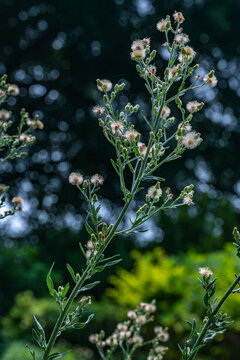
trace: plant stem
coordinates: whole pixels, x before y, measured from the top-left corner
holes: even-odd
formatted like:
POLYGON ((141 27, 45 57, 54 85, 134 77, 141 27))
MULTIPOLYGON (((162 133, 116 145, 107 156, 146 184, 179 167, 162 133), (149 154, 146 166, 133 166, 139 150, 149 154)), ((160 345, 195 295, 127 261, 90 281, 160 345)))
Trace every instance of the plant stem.
MULTIPOLYGON (((240 280, 240 273, 236 278, 234 282, 232 283, 223 296, 216 306, 212 313, 213 316, 216 315, 224 303, 231 294, 234 289, 239 282, 240 280)), ((194 360, 197 354, 197 350, 194 354, 193 352, 197 347, 197 346, 201 345, 202 341, 212 322, 213 321, 209 318, 207 322, 203 328, 196 341, 193 347, 190 355, 188 359, 189 360, 194 360)))

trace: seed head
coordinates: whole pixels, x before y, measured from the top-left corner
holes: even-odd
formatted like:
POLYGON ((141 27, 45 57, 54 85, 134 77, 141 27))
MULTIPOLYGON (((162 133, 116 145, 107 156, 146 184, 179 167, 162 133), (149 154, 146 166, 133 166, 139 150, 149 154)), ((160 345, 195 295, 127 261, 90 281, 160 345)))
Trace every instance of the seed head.
POLYGON ((158 201, 162 194, 162 192, 161 188, 157 188, 156 185, 155 186, 151 186, 148 190, 148 195, 153 199, 156 201, 158 201))
POLYGON ((101 80, 97 80, 97 86, 98 90, 102 91, 103 92, 109 92, 112 88, 112 83, 108 80, 105 79, 101 80))
POLYGON ((161 117, 166 119, 167 118, 170 116, 171 111, 169 107, 165 105, 164 105, 162 110, 161 113, 161 117))
POLYGON ((13 203, 17 205, 22 205, 23 204, 23 200, 22 197, 18 196, 14 197, 13 196, 12 203, 13 203))
POLYGON ((124 126, 122 122, 120 121, 112 121, 111 123, 110 121, 110 126, 113 134, 118 136, 121 135, 124 128, 124 126))
POLYGON ((204 82, 211 87, 215 87, 216 86, 218 81, 217 80, 216 76, 212 74, 214 73, 210 72, 209 74, 205 75, 205 77, 203 79, 204 82))
POLYGON ((130 142, 135 142, 139 140, 140 136, 140 135, 136 130, 132 129, 133 130, 128 130, 125 134, 126 139, 130 142))
POLYGON ((199 272, 201 276, 202 275, 204 278, 208 278, 212 276, 213 274, 213 273, 209 268, 205 267, 201 268, 199 268, 199 272))
POLYGON ((180 12, 175 11, 175 14, 174 12, 173 17, 175 21, 176 22, 180 24, 184 22, 185 20, 185 19, 182 13, 180 12))
POLYGON ((9 84, 8 90, 11 95, 16 96, 19 94, 19 89, 17 85, 13 84, 11 84, 10 86, 9 84))
POLYGON ((98 174, 96 174, 92 176, 91 179, 91 183, 95 186, 99 186, 103 184, 104 180, 102 176, 98 174))
POLYGON ((74 172, 70 174, 69 177, 69 183, 73 185, 81 185, 83 181, 83 177, 80 173, 76 172, 74 172))
POLYGON ((185 135, 182 138, 182 142, 184 146, 188 149, 193 149, 195 148, 201 143, 202 139, 200 137, 199 133, 194 132, 196 131, 192 131, 190 132, 189 132, 185 135))
POLYGON ((171 22, 165 19, 163 19, 159 21, 156 25, 157 29, 162 32, 164 32, 164 31, 169 29, 171 25, 170 23, 171 22))
POLYGON ((142 59, 146 56, 146 52, 144 48, 142 49, 137 49, 131 52, 131 55, 132 59, 142 59))
POLYGON ((145 315, 139 315, 136 319, 136 323, 138 324, 142 324, 146 323, 147 319, 145 315))
POLYGON ((93 334, 89 336, 89 340, 92 344, 96 344, 98 341, 98 334, 93 334))
POLYGON ((11 114, 7 110, 3 109, 1 110, 0 111, 0 120, 5 121, 9 119, 11 114))
POLYGON ((184 197, 183 200, 183 204, 190 206, 192 203, 193 205, 193 202, 192 197, 191 197, 188 195, 184 197))
POLYGON ((133 320, 136 319, 137 316, 135 311, 128 311, 127 315, 129 319, 133 320))
POLYGON ((188 102, 186 106, 187 110, 191 113, 194 113, 201 109, 203 105, 203 103, 200 103, 196 101, 191 101, 189 102, 188 102))
POLYGON ((154 65, 149 65, 147 68, 146 72, 145 73, 148 77, 149 78, 150 78, 154 75, 156 74, 156 66, 154 65))
POLYGON ((180 44, 187 44, 185 43, 189 42, 189 38, 187 34, 181 33, 180 33, 176 35, 175 38, 176 42, 180 44))

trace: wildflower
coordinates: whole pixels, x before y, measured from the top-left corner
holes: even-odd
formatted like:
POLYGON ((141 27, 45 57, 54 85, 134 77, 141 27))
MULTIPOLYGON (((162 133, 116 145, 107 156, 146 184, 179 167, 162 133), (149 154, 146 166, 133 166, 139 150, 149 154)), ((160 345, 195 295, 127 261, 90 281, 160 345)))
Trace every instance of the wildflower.
POLYGON ((196 54, 194 50, 189 46, 185 46, 187 47, 182 48, 182 54, 184 55, 188 58, 193 58, 195 55, 196 54))
POLYGON ((0 184, 0 195, 7 191, 8 190, 8 186, 7 186, 4 184, 0 184))
POLYGON ((94 250, 95 249, 95 245, 94 244, 90 239, 87 243, 87 248, 90 250, 94 250))
POLYGON ((146 74, 148 78, 150 78, 154 75, 156 74, 156 66, 154 65, 150 65, 146 68, 148 69, 145 71, 145 75, 146 74))
POLYGON ((29 118, 26 120, 26 124, 30 127, 34 127, 35 125, 35 121, 29 118))
POLYGON ((214 74, 212 70, 208 75, 207 73, 203 79, 204 82, 211 87, 215 87, 216 86, 218 81, 217 80, 216 76, 214 74))
POLYGON ((35 127, 38 129, 43 129, 44 126, 42 122, 43 121, 37 120, 35 122, 35 127))
POLYGON ((111 336, 106 339, 106 344, 109 346, 117 346, 118 344, 117 338, 115 336, 111 336))
POLYGON ((165 19, 162 19, 162 20, 158 22, 156 26, 159 31, 163 32, 169 29, 171 24, 170 25, 170 21, 165 19))
POLYGON ((167 347, 161 346, 157 346, 155 349, 156 354, 164 355, 168 349, 167 347))
POLYGON ((150 187, 148 190, 148 195, 153 199, 156 201, 159 201, 160 196, 161 198, 162 192, 162 191, 160 187, 158 188, 155 186, 157 185, 150 187))
POLYGON ((91 251, 93 250, 88 250, 87 249, 86 254, 87 259, 91 259, 90 258, 93 254, 94 256, 97 255, 97 250, 91 251))
POLYGON ((9 84, 8 90, 11 95, 16 96, 19 94, 19 89, 17 85, 13 84, 11 84, 10 86, 9 84))
POLYGON ((5 92, 1 89, 0 90, 0 97, 1 97, 5 96, 5 92))
POLYGON ((171 68, 167 70, 169 70, 168 75, 168 79, 170 80, 176 77, 177 76, 178 76, 179 67, 178 66, 174 66, 171 68))
POLYGON ((131 142, 137 142, 135 141, 139 140, 140 135, 136 130, 132 129, 133 130, 128 130, 125 134, 126 139, 131 142))
POLYGON ((148 47, 146 48, 150 47, 150 40, 151 42, 150 38, 145 38, 141 40, 142 43, 144 47, 148 47))
POLYGON ((131 336, 131 332, 129 331, 121 331, 119 334, 120 339, 125 339, 130 337, 131 336))
POLYGON ((194 113, 201 109, 204 104, 202 103, 200 103, 196 101, 191 101, 189 102, 188 102, 186 106, 187 110, 191 113, 194 113))
POLYGON ((148 313, 155 312, 156 310, 156 306, 153 304, 144 303, 140 303, 140 307, 142 308, 144 312, 148 313))
POLYGON ((180 124, 179 122, 178 129, 180 129, 186 131, 191 131, 192 127, 190 124, 183 125, 183 122, 181 122, 180 124))
POLYGON ((91 296, 83 296, 80 301, 81 305, 83 306, 91 304, 91 296))
POLYGON ((192 131, 190 132, 189 132, 185 135, 182 138, 182 142, 184 146, 188 149, 193 149, 197 147, 201 142, 202 140, 199 135, 201 134, 194 132, 196 131, 192 131))
POLYGON ((20 205, 24 202, 23 201, 22 197, 18 196, 14 197, 13 196, 12 203, 13 203, 17 205, 20 205))
POLYGON ((102 91, 103 92, 109 92, 112 88, 112 83, 108 80, 105 79, 101 80, 97 80, 97 86, 98 90, 102 91))
POLYGON ((117 325, 117 329, 120 331, 127 331, 128 327, 126 324, 120 323, 118 324, 117 325))
POLYGON ((20 137, 19 137, 22 142, 29 143, 33 142, 37 139, 35 137, 27 134, 21 134, 20 137))
POLYGON ((133 51, 138 50, 143 50, 144 48, 144 46, 142 40, 137 40, 133 41, 133 42, 131 46, 131 50, 133 51))
POLYGON ((183 199, 183 204, 190 206, 193 202, 192 197, 191 197, 188 195, 186 195, 183 199))
POLYGON ((95 105, 92 109, 93 114, 95 115, 99 115, 101 116, 104 112, 105 108, 104 107, 99 105, 95 105))
POLYGON ((175 11, 175 14, 174 12, 173 17, 175 21, 176 22, 180 24, 184 22, 185 20, 185 19, 182 13, 180 12, 175 11))
POLYGON ((73 185, 81 185, 83 181, 83 177, 80 173, 74 172, 70 174, 69 177, 69 183, 73 185))
POLYGON ((201 268, 199 268, 199 272, 201 276, 202 275, 204 278, 208 278, 212 276, 213 274, 213 273, 209 268, 205 267, 201 268))
POLYGON ((136 319, 136 323, 138 324, 142 324, 146 323, 147 319, 145 315, 139 315, 136 319))
POLYGON ((103 184, 104 180, 102 176, 98 174, 96 174, 91 177, 91 182, 94 186, 98 186, 103 184))
POLYGON ((142 336, 138 335, 134 335, 136 336, 133 336, 132 341, 133 343, 138 344, 142 344, 143 343, 143 339, 142 336))
POLYGON ((137 316, 135 311, 128 311, 127 315, 129 319, 133 320, 136 319, 137 316))
POLYGON ((187 44, 185 43, 189 42, 189 38, 187 34, 181 33, 179 35, 178 33, 175 37, 176 42, 180 44, 187 44))
POLYGON ((102 340, 101 339, 98 343, 99 348, 100 347, 104 347, 106 344, 106 342, 102 340))
POLYGON ((98 334, 93 334, 89 336, 89 340, 92 344, 96 344, 98 341, 98 334))
POLYGON ((131 52, 131 55, 132 59, 142 59, 146 56, 146 52, 144 48, 142 49, 137 49, 131 52))
POLYGON ((117 135, 118 137, 121 134, 124 128, 124 126, 122 122, 120 121, 112 121, 110 124, 111 129, 113 134, 117 135))
POLYGON ((11 114, 11 113, 4 109, 0 110, 0 120, 5 121, 9 119, 11 114))
POLYGON ((164 105, 162 110, 161 113, 161 117, 166 119, 166 118, 170 116, 171 111, 169 107, 165 105, 164 105))
POLYGON ((156 333, 157 337, 160 341, 164 342, 168 341, 169 337, 169 334, 167 332, 167 328, 165 329, 162 328, 164 327, 158 326, 154 328, 154 332, 156 333))
POLYGON ((141 142, 138 142, 137 147, 138 145, 138 149, 139 151, 141 156, 144 157, 146 155, 146 151, 147 149, 145 144, 141 142))

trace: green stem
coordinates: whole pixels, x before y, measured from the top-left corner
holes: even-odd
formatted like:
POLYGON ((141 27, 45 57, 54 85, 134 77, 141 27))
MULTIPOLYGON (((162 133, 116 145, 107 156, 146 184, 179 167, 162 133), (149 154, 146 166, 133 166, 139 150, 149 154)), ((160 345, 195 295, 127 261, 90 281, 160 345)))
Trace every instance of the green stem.
MULTIPOLYGON (((236 278, 234 282, 232 283, 223 296, 216 306, 212 313, 213 316, 217 314, 220 309, 227 299, 231 294, 234 289, 239 282, 240 280, 240 273, 236 278)), ((197 350, 194 354, 193 352, 200 344, 201 346, 202 341, 212 322, 213 321, 209 318, 198 337, 193 347, 190 355, 188 359, 189 360, 194 360, 197 354, 197 350)))

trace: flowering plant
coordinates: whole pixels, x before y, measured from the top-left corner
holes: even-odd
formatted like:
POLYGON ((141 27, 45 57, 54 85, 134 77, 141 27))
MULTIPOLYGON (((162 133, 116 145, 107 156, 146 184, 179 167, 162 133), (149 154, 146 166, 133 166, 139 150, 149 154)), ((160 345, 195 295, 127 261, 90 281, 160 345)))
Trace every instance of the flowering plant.
MULTIPOLYGON (((8 160, 12 160, 26 156, 28 154, 22 149, 26 149, 29 145, 33 144, 36 139, 31 133, 36 129, 43 129, 43 124, 36 115, 34 119, 30 119, 28 114, 25 109, 22 109, 20 116, 20 121, 17 127, 17 133, 9 134, 8 132, 15 123, 11 120, 12 112, 2 108, 0 111, 0 152, 1 150, 0 164, 8 160)), ((19 93, 19 88, 14 84, 8 84, 6 74, 0 78, 0 104, 3 104, 7 100, 9 96, 17 96, 19 93)), ((7 210, 3 210, 0 214, 0 219, 2 219, 9 215, 13 215, 17 211, 21 211, 22 209, 23 199, 19 196, 12 197, 13 208, 7 210)), ((0 184, 0 208, 6 207, 6 194, 10 187, 4 184, 0 184)))
MULTIPOLYGON (((162 186, 164 179, 158 175, 159 168, 166 163, 176 160, 187 150, 196 148, 202 141, 199 133, 192 129, 191 123, 195 113, 205 105, 195 100, 183 105, 181 98, 188 92, 204 86, 214 86, 218 83, 213 70, 204 76, 202 82, 199 74, 194 74, 198 68, 198 64, 192 65, 196 52, 186 44, 190 41, 188 35, 184 34, 181 25, 184 21, 183 15, 176 11, 173 16, 176 26, 174 27, 169 16, 158 22, 157 29, 165 34, 166 41, 163 45, 168 53, 168 63, 162 77, 158 75, 156 66, 152 63, 156 55, 156 50, 150 50, 150 39, 136 40, 131 45, 131 57, 136 63, 136 68, 145 85, 151 101, 151 113, 145 114, 142 110, 139 116, 145 121, 148 130, 142 134, 135 129, 134 116, 140 110, 140 106, 127 103, 123 110, 116 109, 115 100, 125 87, 124 83, 113 85, 108 79, 97 80, 97 89, 103 93, 103 104, 94 106, 93 113, 99 117, 99 124, 103 130, 103 134, 115 149, 116 159, 110 161, 119 178, 122 193, 123 206, 114 224, 107 224, 101 216, 101 205, 97 194, 104 180, 99 173, 87 178, 78 172, 70 173, 69 182, 78 188, 83 198, 89 204, 85 225, 89 237, 85 244, 79 244, 85 260, 78 273, 67 263, 67 267, 74 284, 70 293, 70 283, 55 289, 51 274, 53 265, 47 276, 47 284, 50 294, 56 301, 59 308, 59 315, 48 341, 42 326, 34 315, 33 337, 42 350, 42 360, 54 360, 65 355, 52 352, 56 340, 69 328, 82 329, 92 320, 93 313, 85 319, 85 306, 91 303, 91 296, 81 296, 81 292, 89 292, 99 281, 89 282, 94 275, 109 266, 117 264, 121 260, 117 254, 105 259, 105 251, 112 239, 120 234, 133 234, 143 231, 142 225, 159 212, 193 203, 193 185, 186 186, 175 198, 169 187, 162 186), (174 103, 178 109, 181 120, 177 122, 175 118, 170 116, 174 103), (134 207, 134 214, 127 226, 124 220, 134 207), (145 182, 152 182, 146 192, 145 182), (135 198, 137 205, 133 205, 135 198), (169 40, 171 34, 173 39, 169 40)), ((211 300, 215 290, 216 279, 212 280, 212 271, 206 268, 200 268, 201 282, 205 291, 204 302, 207 308, 208 319, 204 321, 204 325, 200 333, 197 329, 195 320, 191 324, 191 333, 184 347, 180 347, 183 360, 194 359, 199 349, 218 332, 222 332, 230 323, 225 315, 219 313, 221 306, 239 282, 240 274, 219 302, 211 300)), ((138 308, 128 314, 129 320, 117 326, 117 330, 105 341, 103 332, 90 338, 96 345, 102 359, 110 359, 118 346, 122 349, 124 359, 130 359, 137 348, 146 344, 140 334, 141 326, 151 320, 151 314, 155 304, 141 304, 138 308), (111 348, 105 353, 102 348, 106 343, 111 348)), ((147 360, 161 359, 166 349, 159 351, 159 334, 167 336, 166 330, 156 330, 156 337, 149 342, 153 345, 147 360)), ((36 360, 35 352, 28 347, 33 359, 36 360)), ((240 246, 237 239, 235 245, 240 246)))

